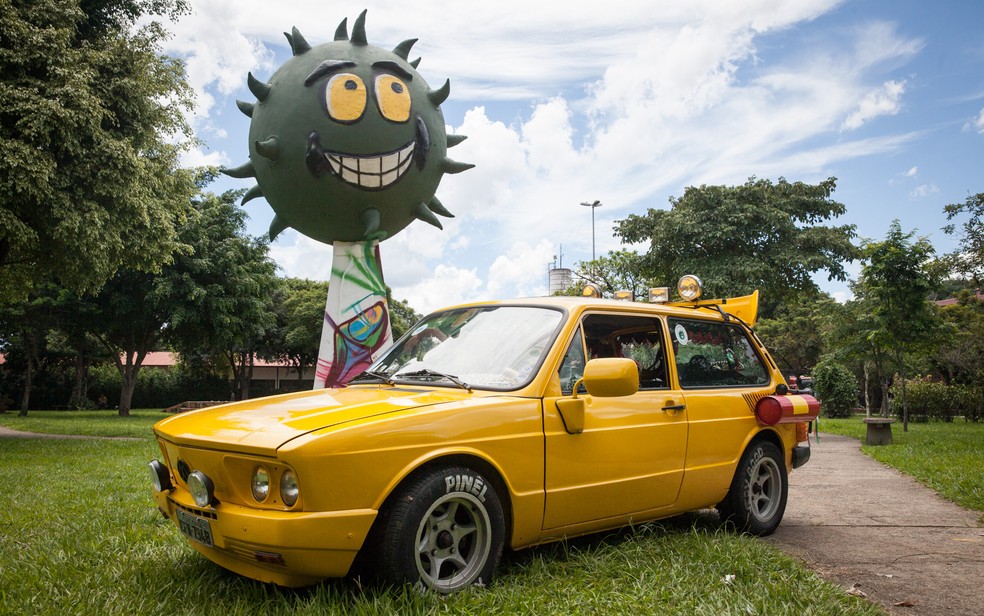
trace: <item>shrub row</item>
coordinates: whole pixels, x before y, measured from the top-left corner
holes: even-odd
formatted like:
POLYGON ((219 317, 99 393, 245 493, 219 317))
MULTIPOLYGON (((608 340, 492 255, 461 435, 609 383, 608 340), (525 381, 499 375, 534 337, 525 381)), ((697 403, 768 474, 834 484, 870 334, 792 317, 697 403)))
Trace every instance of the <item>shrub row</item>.
MULTIPOLYGON (((984 387, 977 385, 947 385, 941 382, 932 380, 928 377, 918 377, 906 381, 906 398, 908 402, 910 419, 917 421, 923 418, 950 422, 957 416, 962 416, 969 421, 984 421, 984 387)), ((890 389, 891 399, 891 410, 900 419, 903 414, 902 393, 901 382, 896 381, 890 389)))
POLYGON ((841 364, 829 359, 824 359, 817 364, 813 371, 815 395, 821 403, 821 411, 824 416, 835 418, 850 416, 857 404, 858 390, 858 383, 853 373, 841 364))

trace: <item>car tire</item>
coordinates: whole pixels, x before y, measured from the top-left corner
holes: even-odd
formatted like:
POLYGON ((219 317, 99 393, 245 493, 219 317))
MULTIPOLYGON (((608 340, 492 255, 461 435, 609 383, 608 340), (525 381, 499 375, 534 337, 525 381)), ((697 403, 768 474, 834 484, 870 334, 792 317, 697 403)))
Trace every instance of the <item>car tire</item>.
POLYGON ((723 501, 717 507, 723 520, 730 522, 740 531, 760 536, 770 535, 778 527, 784 514, 788 493, 788 483, 786 467, 781 451, 772 443, 765 441, 758 441, 752 443, 744 453, 738 465, 728 493, 723 501))
POLYGON ((442 593, 453 593, 474 584, 489 584, 501 557, 504 541, 504 518, 501 503, 494 486, 481 474, 466 467, 452 466, 428 471, 410 480, 398 488, 382 514, 376 563, 382 580, 396 584, 409 583, 442 593))

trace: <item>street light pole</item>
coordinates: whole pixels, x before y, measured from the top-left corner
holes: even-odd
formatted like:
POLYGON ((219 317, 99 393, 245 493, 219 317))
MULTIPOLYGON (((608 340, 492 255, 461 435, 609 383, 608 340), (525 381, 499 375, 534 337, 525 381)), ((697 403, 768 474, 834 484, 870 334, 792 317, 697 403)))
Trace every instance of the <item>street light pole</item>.
POLYGON ((595 200, 595 201, 591 203, 587 202, 582 202, 581 205, 586 207, 590 207, 592 215, 592 261, 596 260, 595 259, 595 216, 594 212, 596 208, 601 206, 602 204, 599 200, 595 200))

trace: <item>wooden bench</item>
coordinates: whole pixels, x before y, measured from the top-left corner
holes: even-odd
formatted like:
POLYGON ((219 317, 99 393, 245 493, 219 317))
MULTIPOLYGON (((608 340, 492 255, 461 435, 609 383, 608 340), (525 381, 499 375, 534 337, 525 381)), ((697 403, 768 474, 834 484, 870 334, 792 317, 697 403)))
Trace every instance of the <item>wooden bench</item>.
POLYGON ((191 410, 195 410, 221 404, 225 404, 228 401, 186 401, 161 410, 165 413, 179 413, 191 410))
POLYGON ((883 417, 867 417, 862 420, 867 425, 866 434, 866 445, 883 445, 892 444, 893 440, 892 433, 891 424, 897 421, 896 419, 883 417))

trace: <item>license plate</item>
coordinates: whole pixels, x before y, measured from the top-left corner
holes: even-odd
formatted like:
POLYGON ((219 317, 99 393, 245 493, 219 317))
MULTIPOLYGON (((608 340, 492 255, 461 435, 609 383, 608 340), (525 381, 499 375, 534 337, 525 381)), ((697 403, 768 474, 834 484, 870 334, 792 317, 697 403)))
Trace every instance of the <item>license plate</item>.
POLYGON ((180 531, 188 538, 209 547, 213 547, 212 533, 209 520, 201 517, 195 516, 179 509, 177 515, 180 531))

